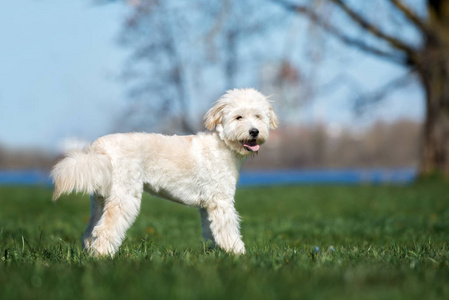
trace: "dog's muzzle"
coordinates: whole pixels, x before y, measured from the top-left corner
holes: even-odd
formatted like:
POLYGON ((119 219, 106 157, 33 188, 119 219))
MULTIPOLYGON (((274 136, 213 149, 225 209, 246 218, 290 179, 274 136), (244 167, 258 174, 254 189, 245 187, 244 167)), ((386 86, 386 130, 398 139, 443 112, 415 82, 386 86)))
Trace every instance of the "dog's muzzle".
POLYGON ((249 130, 249 135, 253 138, 251 139, 241 141, 242 145, 243 145, 244 149, 250 152, 256 152, 259 150, 260 146, 257 142, 257 138, 259 134, 259 130, 257 128, 253 128, 249 130))

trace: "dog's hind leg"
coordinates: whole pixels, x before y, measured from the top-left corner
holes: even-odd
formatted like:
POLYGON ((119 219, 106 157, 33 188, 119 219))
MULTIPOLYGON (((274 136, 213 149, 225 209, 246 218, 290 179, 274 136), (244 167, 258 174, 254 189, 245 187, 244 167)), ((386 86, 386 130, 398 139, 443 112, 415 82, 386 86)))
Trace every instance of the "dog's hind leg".
POLYGON ((213 240, 217 246, 228 252, 232 252, 238 254, 245 254, 245 247, 240 235, 239 224, 239 217, 233 205, 224 201, 210 206, 206 209, 207 213, 207 219, 209 223, 207 223, 213 236, 213 240))
POLYGON ((206 209, 204 208, 200 208, 199 210, 201 218, 202 226, 202 235, 205 241, 211 241, 215 246, 215 242, 211 229, 211 222, 209 219, 208 213, 206 209))
POLYGON ((137 188, 129 186, 121 186, 119 190, 117 189, 112 191, 110 196, 106 198, 101 218, 94 227, 92 231, 92 240, 87 250, 92 254, 98 256, 109 255, 113 256, 120 246, 125 236, 126 232, 135 220, 139 212, 140 208, 142 192, 142 188, 137 188))
POLYGON ((90 196, 91 206, 91 214, 88 225, 83 235, 82 240, 83 248, 88 251, 91 247, 93 236, 92 237, 92 232, 95 226, 96 226, 102 215, 104 207, 104 197, 101 196, 96 194, 94 194, 90 196))

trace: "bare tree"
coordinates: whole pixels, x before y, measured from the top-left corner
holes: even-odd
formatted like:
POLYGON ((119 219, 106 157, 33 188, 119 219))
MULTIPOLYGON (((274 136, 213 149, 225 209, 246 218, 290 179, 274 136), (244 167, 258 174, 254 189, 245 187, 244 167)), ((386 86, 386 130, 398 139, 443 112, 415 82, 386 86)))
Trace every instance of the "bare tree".
MULTIPOLYGON (((255 46, 257 38, 268 29, 281 23, 269 10, 277 5, 269 4, 260 5, 260 1, 238 1, 228 0, 218 1, 196 0, 175 1, 171 0, 162 1, 154 0, 129 0, 130 14, 125 23, 121 41, 123 45, 132 51, 131 59, 125 69, 124 76, 129 85, 131 103, 125 117, 133 119, 141 127, 152 127, 156 124, 161 124, 161 120, 167 120, 164 125, 178 123, 173 126, 180 127, 185 132, 194 132, 198 130, 197 116, 193 114, 198 112, 198 107, 207 107, 214 100, 226 90, 237 87, 243 87, 245 83, 238 76, 250 65, 257 65, 269 49, 255 46), (268 16, 271 22, 266 22, 268 16)), ((286 15, 279 8, 278 15, 286 15)))
MULTIPOLYGON (((287 10, 307 17, 329 34, 348 46, 356 48, 366 53, 402 66, 408 70, 417 77, 425 92, 426 100, 426 114, 420 168, 421 175, 428 175, 434 173, 449 175, 449 47, 449 1, 443 0, 423 0, 417 1, 395 0, 362 1, 332 0, 294 2, 289 0, 272 0, 287 10), (331 7, 334 17, 324 16, 320 13, 324 6, 331 7), (354 28, 358 31, 354 35, 354 28)), ((405 78, 397 78, 389 87, 400 85, 405 78)))
POLYGON ((152 126, 151 121, 160 123, 161 119, 157 116, 167 116, 178 115, 182 130, 186 132, 195 132, 194 127, 189 119, 190 101, 187 90, 186 68, 182 50, 184 40, 177 38, 186 32, 180 32, 182 22, 186 22, 175 8, 171 7, 164 2, 154 1, 135 1, 131 3, 134 8, 132 13, 127 19, 121 42, 134 50, 123 77, 131 82, 130 95, 136 104, 130 106, 128 114, 132 115, 144 111, 150 121, 146 126, 152 126))

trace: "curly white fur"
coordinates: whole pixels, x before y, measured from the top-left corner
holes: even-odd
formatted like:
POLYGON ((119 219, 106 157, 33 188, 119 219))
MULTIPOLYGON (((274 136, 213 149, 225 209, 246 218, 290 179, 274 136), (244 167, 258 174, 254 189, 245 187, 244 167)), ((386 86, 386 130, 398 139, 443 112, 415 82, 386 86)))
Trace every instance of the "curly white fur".
POLYGON ((203 230, 203 237, 226 251, 241 254, 245 253, 245 247, 240 234, 238 214, 234 207, 234 196, 241 166, 247 156, 253 155, 267 139, 269 130, 277 127, 278 120, 270 104, 262 94, 253 89, 234 89, 226 93, 205 115, 205 125, 211 132, 188 136, 166 136, 158 134, 137 133, 115 134, 102 137, 95 141, 87 152, 78 151, 70 153, 53 168, 52 175, 55 184, 54 201, 63 193, 84 191, 91 194, 91 216, 86 230, 83 236, 83 247, 93 255, 114 255, 123 241, 126 231, 134 221, 140 210, 141 195, 144 190, 154 195, 187 205, 199 208, 203 230))

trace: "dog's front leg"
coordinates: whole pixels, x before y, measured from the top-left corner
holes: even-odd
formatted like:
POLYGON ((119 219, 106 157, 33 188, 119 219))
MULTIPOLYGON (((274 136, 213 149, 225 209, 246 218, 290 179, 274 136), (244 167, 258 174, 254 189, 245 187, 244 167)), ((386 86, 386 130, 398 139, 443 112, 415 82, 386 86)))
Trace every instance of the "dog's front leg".
POLYGON ((232 203, 225 201, 218 201, 220 202, 215 202, 204 209, 200 210, 201 215, 203 220, 207 218, 207 222, 203 221, 203 235, 206 239, 211 234, 213 238, 212 241, 219 247, 228 252, 232 252, 236 254, 245 254, 245 247, 240 235, 239 224, 239 216, 232 203), (205 224, 210 229, 204 228, 205 224))

